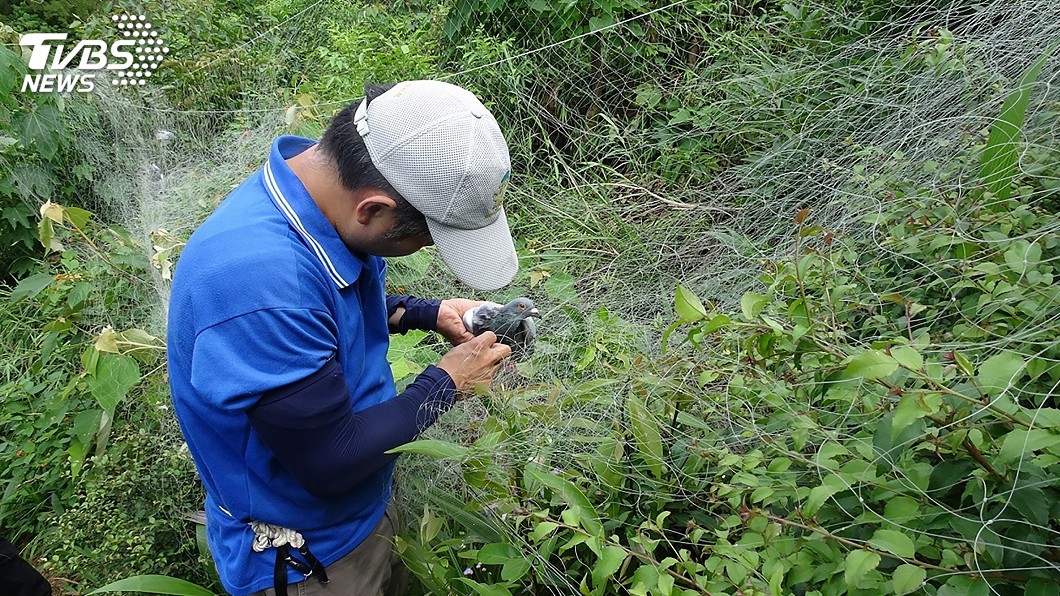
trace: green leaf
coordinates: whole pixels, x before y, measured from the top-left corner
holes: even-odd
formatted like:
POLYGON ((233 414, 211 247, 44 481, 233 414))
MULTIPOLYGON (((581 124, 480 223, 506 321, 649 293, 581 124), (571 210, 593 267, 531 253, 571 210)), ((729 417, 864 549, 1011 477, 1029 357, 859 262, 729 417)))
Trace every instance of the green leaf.
POLYGON ((531 566, 529 561, 523 558, 514 558, 504 562, 501 571, 501 578, 506 581, 516 581, 523 577, 529 570, 531 566))
POLYGON ((888 520, 900 524, 904 522, 915 518, 921 515, 919 503, 913 499, 903 496, 900 496, 887 499, 884 511, 884 517, 888 520))
POLYGON ((856 355, 850 360, 842 374, 843 378, 847 379, 862 378, 866 380, 873 380, 883 378, 894 372, 898 367, 898 361, 878 350, 869 350, 856 355))
POLYGON ((1028 520, 1045 527, 1049 522, 1050 508, 1042 505, 1051 502, 1049 496, 1041 489, 1036 487, 1020 486, 1009 493, 1009 504, 1028 520))
POLYGON ((95 433, 99 430, 102 420, 102 411, 98 409, 90 409, 78 413, 75 417, 73 423, 73 431, 75 438, 85 445, 87 445, 95 433))
POLYGON ((95 594, 110 592, 142 592, 178 596, 213 596, 213 592, 203 587, 184 580, 160 575, 142 575, 132 577, 114 582, 90 592, 87 596, 95 594))
POLYGON ((477 556, 478 561, 484 564, 502 564, 513 558, 517 558, 521 556, 520 552, 513 546, 507 543, 493 543, 485 545, 479 549, 477 556))
POLYGON ((1060 428, 1060 410, 1053 408, 1039 408, 1029 411, 1028 418, 1033 418, 1034 426, 1046 428, 1060 428))
POLYGON ((632 430, 637 447, 653 475, 660 479, 663 474, 663 451, 662 440, 656 420, 636 398, 631 396, 626 400, 630 417, 632 430))
POLYGON ((66 207, 64 210, 64 214, 68 221, 74 226, 78 228, 83 228, 90 219, 92 214, 86 210, 74 207, 66 207))
POLYGON ((843 480, 834 474, 827 476, 821 486, 813 487, 805 503, 802 507, 802 513, 806 516, 811 516, 815 515, 822 505, 833 495, 847 488, 843 480))
POLYGON ((1005 251, 1004 256, 1005 262, 1012 271, 1022 276, 1039 264, 1041 260, 1042 253, 1042 249, 1040 245, 1036 243, 1029 243, 1025 240, 1020 239, 1015 241, 1009 249, 1005 251))
POLYGON ((492 585, 482 584, 468 578, 461 577, 457 579, 471 587, 478 596, 511 596, 511 593, 508 588, 502 585, 492 585))
POLYGON ((559 523, 544 521, 537 524, 534 529, 530 534, 530 538, 535 542, 539 542, 544 538, 549 535, 559 527, 559 523))
POLYGON ((410 442, 394 448, 386 452, 387 454, 402 453, 412 453, 430 456, 441 459, 461 460, 466 458, 469 451, 467 447, 445 441, 428 439, 410 442))
POLYGON ((82 354, 81 361, 86 372, 90 375, 96 375, 96 366, 98 362, 100 353, 94 346, 88 346, 82 354))
POLYGON ((1010 196, 1012 183, 1019 171, 1018 156, 1021 133, 1029 100, 1035 84, 1047 60, 1059 45, 1053 44, 1041 54, 1022 76, 1013 92, 1006 98, 999 115, 992 125, 986 146, 982 155, 980 175, 985 186, 1000 200, 1005 200, 1010 196))
POLYGON ((758 293, 748 291, 741 298, 741 309, 744 317, 749 321, 754 320, 762 311, 769 301, 769 297, 758 293))
POLYGON ((593 535, 599 535, 602 531, 602 527, 599 521, 599 516, 592 504, 578 487, 572 483, 544 469, 538 464, 531 463, 526 465, 524 472, 527 477, 542 484, 562 496, 570 507, 576 509, 579 516, 579 522, 586 531, 593 535))
POLYGON ((890 349, 890 355, 902 366, 908 369, 916 371, 920 371, 923 365, 923 359, 919 352, 914 348, 910 346, 898 346, 890 349))
POLYGON ((122 332, 115 337, 116 345, 120 345, 124 349, 124 353, 136 357, 146 358, 150 356, 152 352, 166 348, 163 340, 150 334, 144 330, 135 328, 131 328, 122 332))
POLYGON ((675 296, 675 310, 677 314, 683 321, 691 323, 704 318, 707 314, 703 305, 697 296, 689 290, 678 283, 675 296))
POLYGON ((94 284, 87 282, 78 282, 69 293, 66 300, 68 305, 72 308, 77 308, 85 302, 95 288, 94 284))
POLYGON ((578 303, 578 296, 574 282, 575 280, 573 276, 563 271, 553 271, 550 275, 541 285, 542 288, 547 296, 556 303, 578 303))
POLYGON ((653 108, 663 99, 663 90, 651 84, 642 84, 635 89, 636 94, 634 100, 637 105, 648 108, 653 108))
POLYGON ((882 559, 878 554, 868 551, 859 549, 851 551, 847 556, 845 562, 845 571, 844 575, 848 588, 853 589, 857 587, 859 583, 869 571, 876 569, 882 559))
POLYGON ((744 565, 737 561, 731 560, 725 561, 725 573, 735 586, 742 585, 748 574, 748 569, 744 565))
POLYGON ((23 279, 10 294, 10 298, 13 302, 17 302, 21 300, 34 297, 50 285, 55 281, 55 276, 47 273, 39 273, 23 279))
POLYGON ((899 402, 898 406, 894 409, 892 417, 891 435, 892 441, 898 437, 903 430, 918 419, 922 418, 928 414, 919 404, 916 394, 910 393, 903 396, 899 402))
POLYGON ((124 399, 129 389, 140 381, 141 377, 139 366, 133 358, 127 356, 114 354, 101 354, 96 365, 96 373, 89 378, 89 387, 91 392, 108 416, 113 417, 116 406, 124 399))
POLYGON ((53 222, 47 219, 41 219, 38 223, 38 238, 45 250, 46 255, 51 251, 58 251, 62 250, 62 244, 54 235, 53 222))
POLYGON ((34 110, 25 113, 17 120, 12 123, 13 129, 17 131, 23 143, 32 142, 43 158, 50 160, 55 156, 58 150, 63 127, 60 121, 60 113, 56 107, 46 104, 37 106, 34 110))
POLYGON ((592 571, 593 582, 593 586, 598 588, 604 584, 608 578, 620 569, 627 555, 625 550, 616 546, 606 546, 602 550, 592 571))
POLYGON ((999 395, 1020 378, 1026 370, 1026 363, 1020 355, 1014 352, 1006 351, 993 356, 980 365, 977 377, 977 382, 982 390, 992 395, 999 395))
POLYGON ((5 45, 0 45, 0 97, 14 97, 14 92, 22 76, 26 72, 26 67, 19 55, 11 51, 5 45))
POLYGON ((893 574, 893 588, 895 593, 899 595, 907 594, 915 591, 921 587, 926 579, 926 570, 918 566, 908 564, 904 564, 896 568, 893 574))
POLYGON ((427 491, 427 497, 430 503, 438 507, 441 514, 454 521, 461 527, 484 542, 504 542, 508 537, 505 531, 500 528, 492 518, 488 518, 478 511, 467 511, 467 504, 463 499, 446 490, 434 488, 427 491))
POLYGON ((1010 432, 1005 436, 1000 450, 997 457, 997 462, 1003 464, 1014 462, 1020 459, 1026 454, 1055 446, 1060 442, 1060 435, 1045 429, 1018 429, 1010 432))
POLYGON ((117 344, 117 335, 109 324, 100 333, 97 337, 93 345, 96 350, 102 353, 111 353, 116 354, 120 353, 117 344))
POLYGON ((702 327, 703 333, 711 333, 731 323, 730 317, 724 314, 718 314, 711 318, 709 322, 705 323, 702 327))
POLYGON ((943 586, 938 589, 936 596, 988 596, 991 592, 990 586, 987 581, 982 578, 973 578, 965 576, 953 576, 943 586))
POLYGON ((952 352, 955 363, 960 371, 964 374, 970 376, 974 375, 974 367, 969 359, 962 354, 956 351, 952 352))
POLYGON ((395 335, 390 337, 388 355, 396 353, 401 354, 414 349, 428 336, 428 332, 420 330, 409 330, 406 334, 400 335, 395 335))
POLYGON ((881 550, 884 550, 904 558, 913 558, 915 555, 915 545, 911 538, 901 532, 896 530, 878 529, 869 541, 869 544, 881 550))
POLYGON ((422 367, 407 358, 400 357, 395 359, 391 360, 390 365, 391 370, 394 381, 397 382, 411 375, 416 374, 422 371, 422 367))
POLYGON ((595 32, 614 24, 614 19, 612 15, 608 14, 603 14, 605 15, 591 17, 589 18, 590 31, 595 32))

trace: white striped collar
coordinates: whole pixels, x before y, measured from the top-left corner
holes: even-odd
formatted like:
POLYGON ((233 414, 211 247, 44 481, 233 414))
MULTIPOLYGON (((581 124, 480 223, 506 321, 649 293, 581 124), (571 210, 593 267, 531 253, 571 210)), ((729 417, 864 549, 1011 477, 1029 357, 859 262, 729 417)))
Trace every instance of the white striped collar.
POLYGON ((286 159, 300 153, 315 143, 313 140, 294 136, 283 136, 274 141, 270 155, 263 169, 263 183, 274 204, 320 262, 323 268, 338 287, 343 289, 355 281, 364 265, 363 261, 350 252, 342 242, 335 229, 320 210, 301 182, 286 163, 286 159))

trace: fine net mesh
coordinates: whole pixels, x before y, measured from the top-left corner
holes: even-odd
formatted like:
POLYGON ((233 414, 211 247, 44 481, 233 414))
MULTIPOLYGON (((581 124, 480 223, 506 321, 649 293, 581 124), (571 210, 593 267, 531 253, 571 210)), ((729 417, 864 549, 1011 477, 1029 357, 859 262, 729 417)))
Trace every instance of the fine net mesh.
MULTIPOLYGON (((977 163, 954 158, 979 143, 1015 81, 1060 35, 1057 0, 982 3, 934 2, 896 6, 879 22, 865 21, 865 11, 808 3, 788 9, 790 19, 808 24, 806 42, 789 48, 768 46, 769 28, 741 35, 761 35, 751 43, 725 31, 744 9, 690 1, 651 6, 590 23, 595 30, 572 34, 564 19, 583 19, 576 10, 445 13, 414 4, 340 10, 341 1, 276 2, 261 30, 226 49, 170 52, 188 73, 138 94, 100 88, 90 99, 95 108, 68 112, 85 162, 96 171, 94 208, 126 226, 152 253, 177 254, 181 243, 237 183, 260 167, 274 137, 295 130, 314 137, 332 112, 359 98, 358 88, 365 78, 441 78, 473 90, 495 114, 512 150, 513 180, 504 197, 525 270, 508 294, 477 295, 459 287, 432 250, 391 263, 394 287, 419 296, 465 296, 501 302, 525 292, 543 311, 539 349, 529 363, 503 375, 496 395, 463 401, 424 436, 461 442, 476 437, 482 421, 500 410, 544 403, 591 377, 577 361, 589 346, 601 353, 658 353, 659 333, 673 319, 672 294, 677 281, 724 310, 738 309, 741 293, 758 288, 763 263, 792 257, 792 216, 805 207, 816 225, 850 237, 876 239, 879 256, 895 253, 865 216, 877 213, 895 187, 936 189, 938 196, 964 196, 977 179, 977 163), (233 89, 231 104, 192 106, 195 83, 233 89), (311 88, 296 73, 314 69, 334 78, 311 88), (264 53, 277 69, 242 69, 241 63, 264 53), (351 90, 348 96, 324 96, 328 87, 351 90), (826 34, 809 26, 814 20, 833 24, 826 34), (301 91, 294 97, 273 90, 293 86, 301 91)), ((578 441, 588 427, 609 428, 619 416, 623 390, 614 390, 614 400, 568 400, 548 419, 505 438, 497 457, 529 457, 556 469, 585 467, 597 448, 578 441)), ((756 397, 715 391, 703 398, 708 425, 728 431, 716 448, 742 454, 761 448, 776 431, 755 423, 756 397)), ((1023 134, 1025 154, 1058 146, 1056 60, 1047 63, 1033 90, 1023 134)), ((400 469, 405 498, 417 513, 431 491, 463 491, 459 464, 407 457, 400 469)), ((1058 311, 1031 313, 1016 335, 975 340, 998 354, 1014 341, 1039 343, 1045 359, 1056 340, 1058 311)), ((835 427, 813 443, 844 438, 877 415, 853 410, 827 413, 835 427)), ((152 332, 162 336, 170 277, 163 267, 156 276, 152 332)), ((973 509, 956 514, 985 530, 993 520, 973 509)), ((672 440, 695 441, 684 424, 665 428, 672 440)), ((101 323, 121 327, 130 314, 110 309, 101 323)), ((679 381, 691 373, 677 362, 659 372, 679 381)), ((695 358, 732 358, 719 348, 705 346, 695 358)), ((1040 405, 1057 393, 1053 386, 1046 394, 1015 396, 1040 405)), ((1035 555, 1027 567, 1057 569, 1055 562, 1035 555)), ((922 263, 924 282, 945 263, 922 263)), ((634 482, 624 484, 628 504, 639 500, 634 482)), ((880 284, 879 295, 913 290, 880 284)), ((964 347, 959 336, 939 353, 964 347)), ((1039 529, 1056 540, 1056 529, 1039 525, 1039 529)), ((851 521, 867 512, 850 509, 851 521)), ((556 593, 576 593, 574 583, 556 593)), ((681 469, 667 470, 680 483, 681 469)), ((1044 198, 1024 197, 1032 207, 1044 198)))

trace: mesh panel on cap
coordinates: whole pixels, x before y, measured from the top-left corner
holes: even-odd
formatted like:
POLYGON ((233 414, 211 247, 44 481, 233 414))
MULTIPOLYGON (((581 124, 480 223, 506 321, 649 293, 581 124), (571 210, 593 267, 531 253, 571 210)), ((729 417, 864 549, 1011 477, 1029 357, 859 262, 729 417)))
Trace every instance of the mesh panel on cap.
POLYGON ((388 159, 388 154, 409 137, 420 133, 424 127, 441 118, 451 117, 457 114, 468 114, 468 97, 475 98, 472 94, 453 85, 436 81, 413 81, 399 84, 371 102, 368 107, 370 149, 373 161, 388 159))
POLYGON ((511 167, 506 148, 498 146, 490 130, 491 126, 478 126, 475 131, 468 163, 469 167, 461 185, 454 195, 452 203, 443 223, 466 229, 480 228, 485 221, 492 221, 496 207, 495 196, 504 177, 511 167))
POLYGON ((444 218, 454 194, 464 175, 474 131, 474 118, 468 115, 449 119, 442 126, 431 129, 405 143, 399 150, 392 152, 385 161, 376 162, 376 167, 397 190, 415 207, 429 218, 440 220, 444 218))

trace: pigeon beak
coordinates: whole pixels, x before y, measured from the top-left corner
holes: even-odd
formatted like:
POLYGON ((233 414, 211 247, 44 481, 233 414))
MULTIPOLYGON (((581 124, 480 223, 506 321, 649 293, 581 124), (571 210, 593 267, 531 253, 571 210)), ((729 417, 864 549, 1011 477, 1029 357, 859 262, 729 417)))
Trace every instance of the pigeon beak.
POLYGON ((538 309, 537 308, 533 308, 529 311, 528 316, 541 317, 541 315, 538 309))

